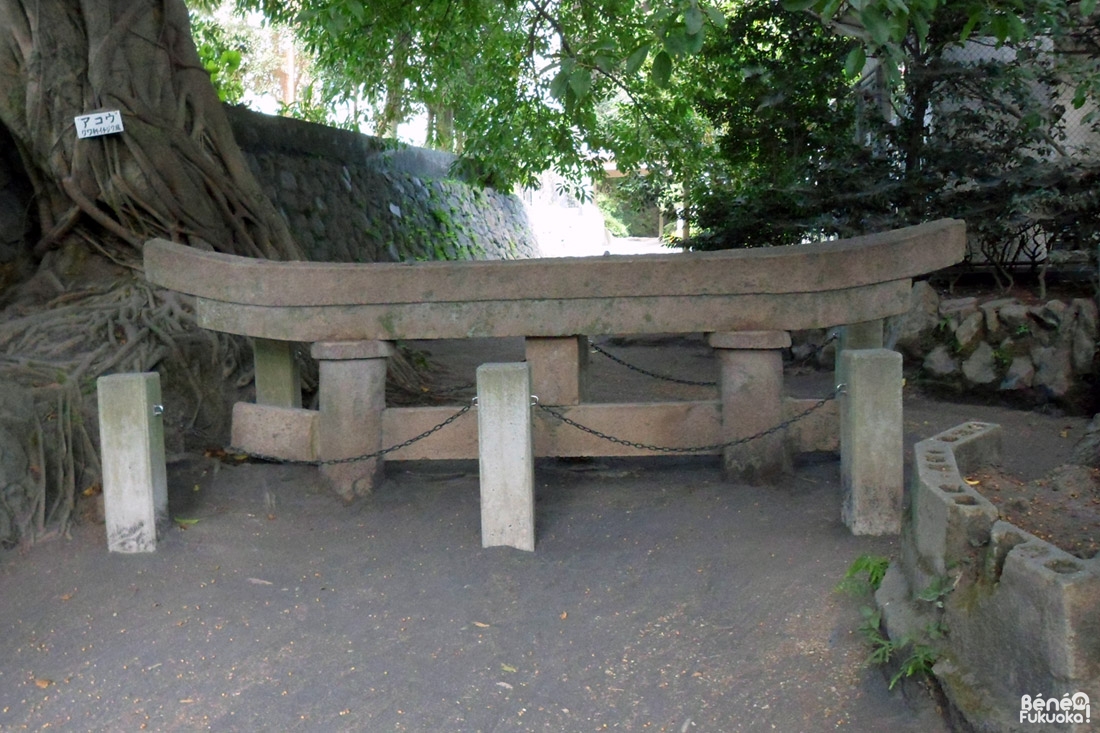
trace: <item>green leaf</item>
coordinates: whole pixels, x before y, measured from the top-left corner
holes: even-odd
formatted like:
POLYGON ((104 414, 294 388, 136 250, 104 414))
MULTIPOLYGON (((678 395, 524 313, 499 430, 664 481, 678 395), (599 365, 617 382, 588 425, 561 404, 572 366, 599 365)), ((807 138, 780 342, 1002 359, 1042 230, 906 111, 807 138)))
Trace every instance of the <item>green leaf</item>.
POLYGON ((843 0, 827 0, 820 13, 823 20, 831 20, 838 10, 843 0))
POLYGON ((980 20, 980 13, 974 11, 970 16, 959 33, 959 42, 965 42, 970 36, 980 20))
POLYGON ((672 70, 672 58, 666 51, 662 50, 655 57, 652 65, 651 76, 653 83, 660 88, 665 88, 668 86, 672 70))
POLYGON ((913 14, 909 16, 918 41, 919 47, 923 49, 929 32, 929 22, 927 17, 921 14, 913 14))
POLYGON ((702 32, 692 34, 687 35, 687 53, 692 55, 697 54, 702 50, 705 39, 705 34, 702 32))
POLYGON ((635 74, 640 68, 647 58, 651 47, 647 42, 635 49, 627 58, 625 72, 629 76, 635 74))
POLYGON ((365 8, 360 0, 348 0, 347 5, 351 13, 358 22, 363 22, 366 16, 365 8))
POLYGON ((866 64, 866 52, 862 44, 857 44, 849 53, 845 61, 844 73, 850 79, 856 79, 861 75, 866 64))
POLYGON ((788 11, 795 12, 804 11, 818 4, 818 0, 782 0, 781 4, 784 9, 788 11))
POLYGON ((714 7, 709 6, 704 9, 711 23, 721 30, 724 30, 727 26, 727 19, 725 14, 719 9, 714 7))
POLYGON ((704 21, 704 15, 701 9, 696 5, 692 5, 684 12, 684 23, 688 34, 691 35, 699 34, 702 30, 704 21))
POLYGON ((1095 9, 1098 0, 1080 0, 1079 9, 1082 17, 1087 17, 1091 15, 1095 9))
POLYGON ((678 25, 669 29, 664 38, 664 47, 667 52, 673 56, 679 57, 689 53, 690 43, 686 30, 683 25, 678 25))
POLYGON ((558 100, 564 99, 570 81, 571 75, 565 68, 561 68, 550 83, 549 90, 552 97, 558 100))
POLYGON ((568 82, 570 87, 578 100, 584 98, 590 90, 592 85, 592 79, 590 70, 583 67, 578 67, 569 76, 568 82))
POLYGON ((873 41, 878 45, 884 45, 889 41, 891 34, 891 28, 890 24, 880 10, 876 6, 871 6, 864 9, 860 14, 860 18, 863 25, 870 35, 873 41))

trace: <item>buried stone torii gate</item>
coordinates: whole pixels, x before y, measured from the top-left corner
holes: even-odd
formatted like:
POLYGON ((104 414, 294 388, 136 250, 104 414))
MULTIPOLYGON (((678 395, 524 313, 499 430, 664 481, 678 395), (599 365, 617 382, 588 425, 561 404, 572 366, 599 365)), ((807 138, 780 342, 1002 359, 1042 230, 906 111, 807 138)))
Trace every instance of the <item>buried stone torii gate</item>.
MULTIPOLYGON (((907 312, 912 278, 958 263, 965 254, 965 223, 942 220, 874 235, 790 247, 591 258, 362 264, 266 261, 207 252, 161 240, 149 241, 144 252, 146 277, 154 284, 195 296, 198 323, 205 328, 254 338, 256 404, 238 403, 233 410, 232 443, 243 451, 286 460, 317 461, 334 488, 346 498, 369 492, 380 474, 383 458, 335 463, 326 461, 366 455, 409 441, 454 414, 454 407, 386 407, 385 378, 394 341, 492 337, 525 337, 531 387, 542 405, 596 431, 626 437, 632 444, 697 446, 730 443, 776 426, 816 402, 784 398, 781 351, 790 345, 789 330, 844 326, 838 368, 854 371, 836 378, 849 384, 838 424, 836 410, 820 410, 788 432, 708 451, 721 454, 730 476, 754 481, 784 469, 792 452, 841 448, 845 520, 855 533, 891 533, 899 527, 902 485, 901 460, 900 355, 882 351, 882 318, 907 312), (705 332, 721 363, 719 400, 663 403, 591 404, 582 401, 588 335, 705 332), (304 410, 292 345, 306 341, 319 365, 319 410, 304 410), (874 380, 857 374, 878 375, 883 388, 869 388, 874 380), (875 467, 886 461, 888 477, 875 467)), ((652 456, 646 448, 607 442, 549 417, 532 421, 534 456, 652 456)), ((478 429, 471 421, 456 421, 448 429, 386 454, 385 460, 478 458, 478 429)))

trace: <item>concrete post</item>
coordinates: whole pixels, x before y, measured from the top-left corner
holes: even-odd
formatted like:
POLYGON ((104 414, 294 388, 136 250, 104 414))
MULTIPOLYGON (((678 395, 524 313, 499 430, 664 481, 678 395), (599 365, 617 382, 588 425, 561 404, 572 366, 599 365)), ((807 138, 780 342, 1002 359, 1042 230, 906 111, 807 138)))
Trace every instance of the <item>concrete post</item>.
POLYGON ((477 370, 480 493, 483 548, 503 545, 533 552, 535 542, 534 519, 534 466, 531 415, 531 373, 528 363, 512 364, 483 364, 477 370))
POLYGON ((840 399, 841 436, 842 519, 855 535, 899 534, 901 528, 903 489, 902 358, 899 353, 885 349, 845 350, 841 355, 841 366, 846 378, 846 392, 840 399))
POLYGON ((884 320, 878 319, 869 321, 853 323, 838 328, 838 338, 835 351, 834 379, 836 384, 846 383, 846 377, 841 360, 841 354, 846 350, 871 349, 880 349, 884 347, 884 320))
MULTIPOLYGON (((388 357, 394 353, 394 347, 387 341, 358 341, 354 342, 321 342, 312 344, 311 355, 319 361, 319 393, 318 454, 322 460, 347 458, 376 452, 382 448, 382 425, 388 357)), ((321 471, 336 492, 348 501, 369 494, 380 479, 384 465, 382 459, 359 461, 321 466, 321 471)))
POLYGON ((256 399, 256 404, 293 408, 301 408, 301 387, 299 367, 294 357, 292 342, 253 338, 253 345, 256 399))
MULTIPOLYGON (((751 436, 780 424, 784 420, 782 350, 791 345, 790 334, 784 331, 714 333, 709 336, 709 344, 717 350, 720 363, 720 387, 722 408, 723 440, 730 441, 751 436)), ((781 432, 723 449, 723 466, 727 479, 757 483, 771 480, 790 469, 791 463, 785 437, 781 432)))
POLYGON ((588 340, 586 336, 573 336, 562 338, 541 338, 529 337, 525 339, 526 360, 531 366, 531 376, 534 394, 538 395, 543 405, 575 405, 583 402, 587 378, 588 358, 588 340))
POLYGON ((158 525, 166 524, 168 515, 164 436, 159 375, 154 373, 104 375, 97 380, 99 422, 102 460, 104 502, 108 547, 111 552, 134 553, 155 551, 158 525))

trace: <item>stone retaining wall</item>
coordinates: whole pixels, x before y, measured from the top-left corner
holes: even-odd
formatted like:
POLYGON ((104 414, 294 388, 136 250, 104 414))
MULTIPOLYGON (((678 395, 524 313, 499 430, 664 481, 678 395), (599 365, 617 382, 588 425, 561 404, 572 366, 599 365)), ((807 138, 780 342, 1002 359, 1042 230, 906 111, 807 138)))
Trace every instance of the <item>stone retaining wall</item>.
POLYGON ((516 196, 469 185, 448 176, 453 155, 412 147, 393 148, 377 138, 287 118, 268 116, 237 107, 226 108, 236 138, 264 190, 287 220, 292 233, 312 260, 353 262, 410 261, 436 259, 510 259, 537 256, 538 248, 521 201, 516 196))
POLYGON ((1095 374, 1094 363, 1097 349, 1098 323, 1097 305, 1092 299, 1053 300, 1037 305, 1027 305, 1014 298, 1003 298, 980 302, 974 298, 941 298, 927 282, 914 283, 909 314, 893 324, 897 349, 913 363, 920 365, 923 377, 952 384, 968 392, 995 392, 1028 395, 1039 401, 1071 401, 1090 386, 1095 374))
MULTIPOLYGON (((1000 426, 984 423, 968 423, 916 444, 910 493, 911 509, 903 526, 900 559, 892 565, 875 597, 891 640, 907 639, 935 647, 940 657, 932 668, 950 701, 975 731, 1092 730, 1091 724, 1038 725, 1021 718, 1022 699, 1070 699, 1082 692, 1092 701, 1100 701, 1100 558, 1081 560, 1001 519, 995 506, 962 478, 982 465, 1000 459, 1000 426), (931 587, 944 589, 933 597, 925 591, 931 587)), ((1071 709, 1072 715, 1091 711, 1071 709)))

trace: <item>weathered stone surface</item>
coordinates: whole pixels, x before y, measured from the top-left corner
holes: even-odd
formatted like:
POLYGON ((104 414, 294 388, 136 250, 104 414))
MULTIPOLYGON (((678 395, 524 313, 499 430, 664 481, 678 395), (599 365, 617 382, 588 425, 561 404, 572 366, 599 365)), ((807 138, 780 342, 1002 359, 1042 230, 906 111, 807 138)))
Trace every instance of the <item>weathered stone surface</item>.
POLYGON ((1031 351, 1031 358, 1037 370, 1033 382, 1034 386, 1043 388, 1050 397, 1061 397, 1066 395, 1072 385, 1072 375, 1071 356, 1069 348, 1049 346, 1036 346, 1031 351))
POLYGON ((988 343, 983 340, 974 351, 962 364, 962 371, 968 381, 978 385, 986 385, 994 382, 997 378, 994 350, 988 343))
POLYGON ((888 337, 885 344, 887 348, 894 348, 910 358, 918 357, 921 353, 921 340, 923 335, 936 327, 940 320, 939 313, 940 297, 934 288, 926 281, 918 281, 913 284, 909 301, 909 311, 904 315, 891 319, 887 326, 888 337))
POLYGON ((983 314, 985 323, 984 323, 987 334, 994 337, 1000 337, 1004 332, 1004 327, 998 315, 999 310, 1006 306, 1019 303, 1015 299, 1009 298, 988 301, 980 305, 980 309, 983 314))
POLYGON ((1071 354, 1072 370, 1078 374, 1086 374, 1091 373, 1097 347, 1095 339, 1087 334, 1087 328, 1075 328, 1072 333, 1071 354))
POLYGON ((954 334, 958 348, 962 351, 967 351, 974 347, 977 342, 983 337, 983 325, 984 317, 983 313, 979 311, 975 311, 964 318, 955 330, 954 334))
POLYGON ((954 317, 959 320, 964 318, 977 310, 977 299, 973 297, 945 299, 940 301, 939 308, 939 317, 944 318, 954 317))
POLYGON ((1098 331, 1098 310, 1097 303, 1090 299, 1075 299, 1071 302, 1071 306, 1075 311, 1080 324, 1080 328, 1089 336, 1095 339, 1100 335, 1100 331, 1098 331))
POLYGON ((368 262, 436 259, 442 250, 460 259, 504 259, 537 256, 539 247, 520 199, 513 195, 476 187, 450 177, 448 171, 453 155, 416 148, 389 149, 377 138, 287 118, 271 117, 235 107, 226 109, 230 124, 252 170, 276 208, 282 211, 297 241, 312 261, 368 262))
POLYGON ((1000 385, 999 389, 1004 391, 1028 389, 1032 386, 1035 374, 1035 369, 1030 357, 1025 355, 1014 357, 1007 370, 1004 378, 1000 385))
POLYGON ((998 310, 997 315, 999 322, 1013 335, 1018 335, 1021 328, 1030 328, 1031 323, 1028 307, 1016 302, 1005 305, 998 310))
POLYGON ((941 344, 935 347, 925 358, 923 362, 923 368, 930 374, 938 377, 953 374, 958 371, 958 363, 956 359, 949 350, 947 346, 941 344))
POLYGON ((1055 330, 1059 328, 1066 314, 1067 307, 1064 302, 1057 300, 1052 300, 1040 307, 1031 308, 1031 312, 1038 321, 1047 328, 1055 330))
POLYGON ((1070 459, 1073 464, 1094 467, 1100 467, 1100 414, 1096 414, 1092 420, 1086 430, 1085 434, 1074 447, 1070 459))

